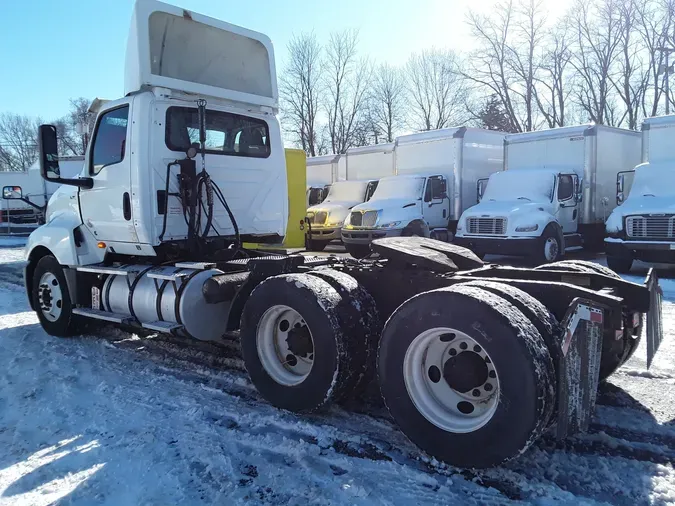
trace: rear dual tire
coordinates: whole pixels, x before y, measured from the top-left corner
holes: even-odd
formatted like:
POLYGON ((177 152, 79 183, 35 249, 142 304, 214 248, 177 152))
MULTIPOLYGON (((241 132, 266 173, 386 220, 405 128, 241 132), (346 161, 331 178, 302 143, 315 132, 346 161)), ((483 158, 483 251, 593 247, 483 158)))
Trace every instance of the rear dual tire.
POLYGON ((517 296, 526 306, 535 299, 517 289, 505 288, 511 295, 496 295, 504 286, 494 282, 492 287, 457 285, 420 294, 403 303, 390 317, 383 331, 378 354, 378 374, 382 396, 393 418, 412 442, 434 457, 457 466, 482 468, 496 465, 518 455, 537 439, 547 426, 554 408, 556 383, 554 363, 547 345, 538 327, 546 331, 549 321, 537 321, 540 317, 533 313, 528 317, 507 297, 517 296))

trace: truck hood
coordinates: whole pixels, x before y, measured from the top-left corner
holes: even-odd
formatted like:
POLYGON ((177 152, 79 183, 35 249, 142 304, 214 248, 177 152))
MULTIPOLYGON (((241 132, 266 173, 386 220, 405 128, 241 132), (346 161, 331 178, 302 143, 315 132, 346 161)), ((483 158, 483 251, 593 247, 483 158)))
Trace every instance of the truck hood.
POLYGON ((404 208, 409 209, 417 208, 417 202, 415 199, 397 198, 392 198, 390 199, 384 199, 374 200, 372 199, 367 202, 362 203, 354 207, 352 210, 361 211, 368 211, 373 210, 378 211, 380 210, 385 211, 402 209, 404 208))
POLYGON ((664 214, 675 214, 675 199, 671 196, 658 196, 654 197, 639 195, 630 195, 628 199, 611 213, 606 223, 606 232, 611 233, 621 232, 623 225, 623 219, 628 216, 633 215, 664 214))
POLYGON ((468 209, 464 213, 463 217, 482 217, 487 215, 489 217, 506 216, 511 217, 522 216, 537 212, 545 212, 551 214, 555 212, 554 205, 550 202, 531 202, 523 200, 516 200, 514 201, 484 201, 468 209))
POLYGON ((335 201, 333 202, 325 202, 312 206, 307 209, 308 214, 311 212, 316 213, 322 211, 327 212, 330 217, 338 220, 343 221, 349 213, 351 208, 352 208, 360 202, 352 201, 335 201))

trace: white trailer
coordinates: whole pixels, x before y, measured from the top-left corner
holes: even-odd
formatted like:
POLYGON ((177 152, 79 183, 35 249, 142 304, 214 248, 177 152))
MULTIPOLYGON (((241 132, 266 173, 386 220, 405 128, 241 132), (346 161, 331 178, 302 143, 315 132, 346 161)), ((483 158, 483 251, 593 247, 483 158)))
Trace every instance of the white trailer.
POLYGON ((647 118, 642 125, 642 164, 638 165, 634 171, 627 171, 619 174, 616 181, 616 200, 618 207, 613 211, 606 224, 605 247, 608 265, 618 272, 629 272, 634 260, 669 263, 675 262, 675 143, 675 115, 647 118))
POLYGON ((479 254, 492 253, 533 257, 538 262, 553 262, 564 254, 565 250, 582 247, 601 248, 604 235, 604 223, 616 205, 616 176, 618 172, 631 169, 640 161, 640 134, 634 131, 597 125, 581 125, 519 134, 507 135, 504 144, 504 171, 491 176, 481 202, 464 213, 457 230, 456 243, 470 248, 479 254))
POLYGON ((342 241, 353 256, 360 257, 370 254, 370 243, 375 239, 394 236, 418 235, 447 241, 454 233, 457 221, 463 210, 476 203, 476 184, 481 179, 500 169, 502 162, 504 133, 465 127, 457 127, 402 136, 396 139, 394 151, 395 176, 383 178, 371 200, 354 208, 346 221, 342 231, 342 241))
POLYGON ((277 407, 298 412, 315 410, 360 394, 376 376, 385 405, 405 434, 431 456, 464 467, 490 467, 520 455, 555 422, 559 439, 588 428, 600 380, 621 365, 625 348, 638 341, 635 325, 640 313, 648 313, 646 337, 651 345, 661 341, 659 286, 653 271, 644 285, 627 282, 599 265, 591 273, 559 266, 559 271, 487 266, 467 249, 421 237, 389 238, 372 243, 380 256, 375 261, 273 254, 243 248, 244 242, 280 243, 288 222, 287 170, 277 112, 276 76, 272 43, 262 34, 153 0, 136 1, 127 51, 127 79, 123 98, 106 103, 99 111, 81 178, 60 178, 55 126, 39 126, 41 173, 48 180, 63 184, 48 203, 46 223, 31 234, 26 249, 25 283, 30 302, 42 327, 51 335, 66 336, 82 332, 81 322, 94 319, 182 337, 224 343, 228 331, 239 330, 237 347, 253 384, 262 396, 277 407), (615 349, 607 356, 598 347, 608 338, 615 349), (566 345, 567 360, 559 351, 564 338, 566 345))
POLYGON ((345 175, 347 180, 376 180, 382 177, 390 176, 395 174, 394 153, 395 143, 386 143, 359 147, 349 148, 345 155, 345 175))

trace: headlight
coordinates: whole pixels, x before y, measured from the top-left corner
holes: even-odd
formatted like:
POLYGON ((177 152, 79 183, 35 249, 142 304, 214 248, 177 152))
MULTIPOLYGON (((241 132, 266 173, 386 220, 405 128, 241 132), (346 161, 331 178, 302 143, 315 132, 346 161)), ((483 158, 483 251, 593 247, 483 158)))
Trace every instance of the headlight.
POLYGON ((532 225, 520 226, 516 227, 516 232, 530 232, 538 230, 539 227, 538 224, 534 224, 536 225, 532 225))
POLYGON ((401 222, 399 221, 394 221, 396 222, 391 222, 379 225, 379 228, 393 228, 399 225, 400 225, 401 222))

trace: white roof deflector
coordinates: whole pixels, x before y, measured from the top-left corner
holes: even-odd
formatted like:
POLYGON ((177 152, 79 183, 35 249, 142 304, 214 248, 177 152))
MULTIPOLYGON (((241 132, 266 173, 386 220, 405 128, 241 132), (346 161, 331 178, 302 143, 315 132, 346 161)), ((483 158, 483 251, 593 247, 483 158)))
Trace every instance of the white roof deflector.
POLYGON ((278 96, 273 47, 268 37, 256 32, 154 0, 136 0, 127 43, 125 74, 125 95, 147 87, 162 87, 197 94, 232 100, 254 105, 278 108, 278 96))

